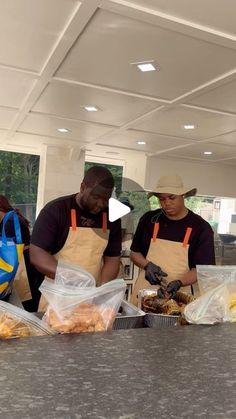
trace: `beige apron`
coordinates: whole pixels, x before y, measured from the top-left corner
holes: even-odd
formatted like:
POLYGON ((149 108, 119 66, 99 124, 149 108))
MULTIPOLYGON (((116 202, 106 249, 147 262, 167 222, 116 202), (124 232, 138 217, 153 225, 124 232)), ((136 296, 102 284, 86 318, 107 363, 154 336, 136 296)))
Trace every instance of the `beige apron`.
MULTIPOLYGON (((162 270, 168 274, 168 277, 166 279, 168 283, 173 280, 181 280, 184 274, 189 271, 188 260, 189 239, 193 228, 187 227, 185 235, 183 242, 178 242, 167 240, 161 239, 157 239, 159 228, 159 223, 154 223, 153 235, 147 256, 147 259, 160 266, 162 270)), ((138 291, 141 289, 157 289, 160 287, 157 285, 151 285, 145 278, 145 274, 144 270, 141 270, 134 287, 131 298, 131 303, 137 306, 138 302, 138 291)), ((191 287, 184 287, 184 292, 191 292, 191 287)))
MULTIPOLYGON (((97 284, 99 284, 101 268, 102 268, 103 254, 108 242, 109 236, 109 231, 107 228, 107 213, 103 213, 102 229, 98 228, 81 227, 77 227, 76 214, 76 209, 71 209, 71 226, 65 243, 62 249, 56 254, 54 256, 57 260, 62 259, 67 262, 80 266, 95 277, 97 284)), ((38 311, 45 311, 46 305, 47 304, 45 299, 42 295, 40 302, 38 311)))
POLYGON ((18 296, 22 302, 25 301, 30 300, 32 297, 28 279, 26 268, 25 264, 24 255, 22 255, 14 280, 14 287, 16 291, 18 296))

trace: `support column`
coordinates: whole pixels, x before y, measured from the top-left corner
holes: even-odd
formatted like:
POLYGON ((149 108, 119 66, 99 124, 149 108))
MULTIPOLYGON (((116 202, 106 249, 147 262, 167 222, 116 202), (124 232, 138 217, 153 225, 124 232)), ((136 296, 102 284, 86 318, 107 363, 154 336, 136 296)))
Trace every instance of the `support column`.
POLYGON ((85 152, 78 147, 66 147, 43 145, 40 158, 39 175, 38 189, 37 210, 37 214, 46 203, 58 197, 78 192, 80 188, 80 185, 84 175, 84 170, 85 152))

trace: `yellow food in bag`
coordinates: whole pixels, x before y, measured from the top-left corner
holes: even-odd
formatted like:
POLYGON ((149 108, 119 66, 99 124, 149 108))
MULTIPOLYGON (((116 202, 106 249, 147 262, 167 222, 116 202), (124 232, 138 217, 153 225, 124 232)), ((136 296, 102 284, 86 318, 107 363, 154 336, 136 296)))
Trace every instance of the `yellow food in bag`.
POLYGON ((229 308, 231 317, 231 321, 234 322, 236 322, 236 293, 230 295, 229 308))

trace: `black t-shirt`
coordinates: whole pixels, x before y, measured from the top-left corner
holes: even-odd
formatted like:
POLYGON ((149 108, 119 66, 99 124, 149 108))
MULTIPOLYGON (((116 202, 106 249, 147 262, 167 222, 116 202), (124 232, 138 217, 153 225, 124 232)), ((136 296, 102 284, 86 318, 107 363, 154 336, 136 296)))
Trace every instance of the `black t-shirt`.
MULTIPOLYGON (((22 241, 25 245, 29 245, 30 241, 30 232, 28 227, 24 221, 18 216, 21 231, 22 241)), ((5 227, 6 238, 11 238, 15 240, 15 232, 13 219, 9 219, 6 224, 5 227)), ((2 235, 2 229, 3 223, 1 220, 0 227, 0 235, 2 235)))
POLYGON ((131 250, 135 252, 140 252, 145 257, 147 255, 153 233, 154 223, 158 221, 159 225, 158 238, 178 242, 183 242, 187 228, 190 227, 192 230, 189 241, 189 253, 188 251, 189 265, 190 269, 195 268, 197 264, 202 265, 215 265, 215 260, 213 231, 210 225, 201 217, 189 210, 187 215, 182 220, 170 220, 164 215, 160 209, 148 212, 140 219, 140 220, 135 233, 131 247, 131 250))
MULTIPOLYGON (((76 202, 76 194, 73 195, 61 197, 50 202, 42 209, 36 221, 32 232, 31 243, 39 247, 52 254, 55 254, 60 251, 63 247, 67 238, 71 224, 71 209, 76 209, 76 216, 77 226, 80 227, 102 228, 102 211, 98 214, 92 214, 80 208, 76 202)), ((112 223, 108 221, 107 226, 109 233, 109 237, 107 246, 104 252, 104 255, 109 256, 120 256, 121 248, 121 224, 120 219, 112 223)), ((108 213, 108 208, 104 212, 108 213)))

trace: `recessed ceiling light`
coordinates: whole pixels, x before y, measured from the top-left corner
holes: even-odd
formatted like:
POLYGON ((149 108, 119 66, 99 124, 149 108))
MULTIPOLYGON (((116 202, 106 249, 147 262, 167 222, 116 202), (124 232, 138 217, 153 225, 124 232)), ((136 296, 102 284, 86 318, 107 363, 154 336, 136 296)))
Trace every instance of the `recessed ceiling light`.
POLYGON ((84 106, 84 109, 89 112, 94 112, 98 111, 98 108, 96 106, 88 105, 89 106, 84 106))
POLYGON ((184 129, 189 130, 195 129, 195 126, 192 124, 186 124, 185 126, 184 124, 184 129))
POLYGON ((210 151, 204 151, 204 154, 207 155, 211 155, 213 153, 210 151))
POLYGON ((137 68, 138 67, 140 71, 145 72, 156 71, 156 69, 154 65, 150 62, 145 62, 147 63, 141 63, 137 64, 137 68))
POLYGON ((59 128, 56 130, 62 133, 66 133, 69 132, 69 129, 65 128, 59 128))
POLYGON ((140 145, 145 145, 147 143, 144 141, 138 141, 137 144, 140 145))

